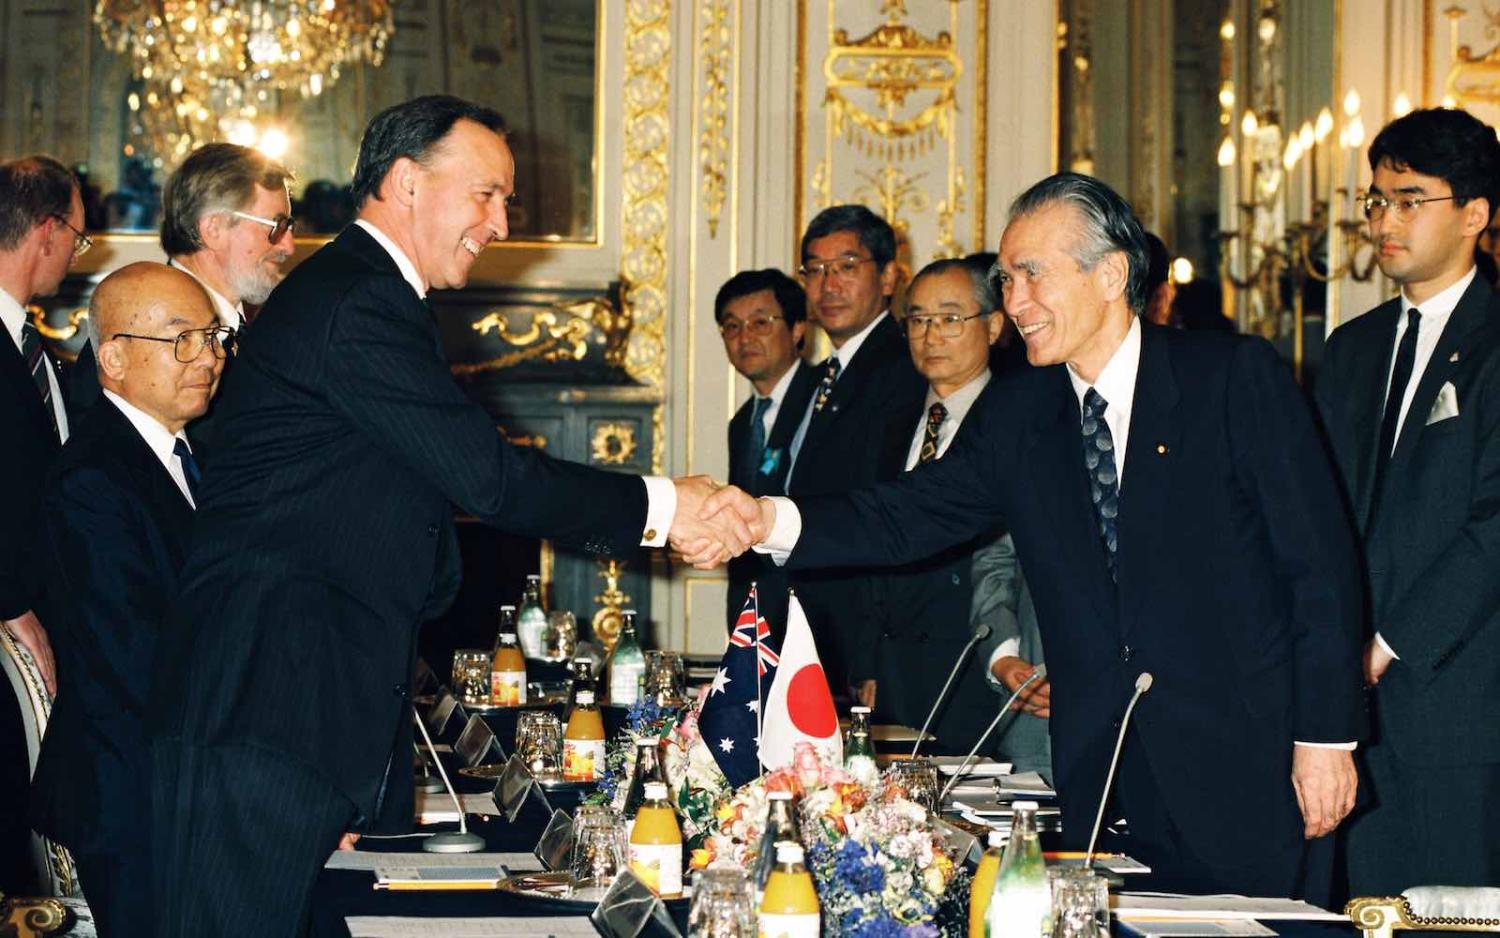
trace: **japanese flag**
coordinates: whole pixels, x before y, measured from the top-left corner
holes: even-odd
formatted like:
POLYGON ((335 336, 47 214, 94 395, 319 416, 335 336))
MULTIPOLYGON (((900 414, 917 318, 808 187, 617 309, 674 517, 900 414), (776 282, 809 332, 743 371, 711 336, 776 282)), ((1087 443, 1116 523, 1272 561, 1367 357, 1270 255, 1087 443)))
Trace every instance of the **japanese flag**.
POLYGON ((761 762, 768 771, 790 764, 796 743, 805 741, 817 748, 825 761, 834 765, 842 765, 842 741, 829 684, 819 659, 811 631, 804 612, 796 595, 789 596, 786 631, 782 644, 779 664, 766 702, 760 745, 761 762))

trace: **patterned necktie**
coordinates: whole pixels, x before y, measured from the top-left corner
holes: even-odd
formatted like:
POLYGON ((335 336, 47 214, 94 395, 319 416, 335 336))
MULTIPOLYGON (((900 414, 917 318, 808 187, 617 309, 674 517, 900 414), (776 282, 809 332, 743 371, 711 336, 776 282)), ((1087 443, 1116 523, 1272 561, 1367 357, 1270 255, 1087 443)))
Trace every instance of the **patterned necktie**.
POLYGON ((822 411, 830 396, 841 371, 841 365, 837 356, 830 356, 825 365, 825 371, 816 393, 813 406, 813 413, 818 413, 822 411))
POLYGON ((918 465, 928 463, 936 459, 938 455, 938 446, 940 429, 947 416, 947 408, 940 402, 936 402, 929 409, 922 442, 919 452, 918 465))
POLYGON ((1084 396, 1081 426, 1085 467, 1088 475, 1090 495, 1102 542, 1105 546, 1111 581, 1117 580, 1117 545, 1118 479, 1112 435, 1103 415, 1109 403, 1091 387, 1084 396))
POLYGON ((764 425, 764 417, 772 402, 771 397, 756 397, 750 419, 749 434, 738 471, 740 484, 746 486, 753 485, 763 457, 766 440, 766 433, 764 425))
POLYGON ((28 320, 21 325, 21 347, 24 359, 44 406, 52 431, 61 439, 56 413, 53 402, 51 386, 47 373, 50 366, 45 355, 40 335, 28 320))
POLYGON ((186 441, 181 438, 177 438, 174 444, 173 451, 180 463, 192 499, 196 504, 201 475, 199 467, 186 441))

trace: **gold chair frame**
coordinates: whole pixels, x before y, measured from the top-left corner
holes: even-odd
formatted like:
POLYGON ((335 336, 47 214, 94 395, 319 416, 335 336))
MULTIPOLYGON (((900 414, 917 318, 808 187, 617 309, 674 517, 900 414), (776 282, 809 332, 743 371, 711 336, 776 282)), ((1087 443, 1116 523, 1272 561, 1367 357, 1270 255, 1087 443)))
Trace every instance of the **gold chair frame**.
POLYGON ((59 933, 71 921, 67 907, 60 901, 53 898, 31 899, 9 899, 0 894, 0 938, 45 938, 59 933))
POLYGON ((1400 930, 1438 930, 1442 931, 1500 933, 1500 919, 1483 919, 1448 917, 1425 917, 1414 914, 1407 899, 1402 896, 1390 897, 1361 897, 1350 900, 1343 911, 1363 933, 1364 938, 1391 938, 1393 932, 1400 930))

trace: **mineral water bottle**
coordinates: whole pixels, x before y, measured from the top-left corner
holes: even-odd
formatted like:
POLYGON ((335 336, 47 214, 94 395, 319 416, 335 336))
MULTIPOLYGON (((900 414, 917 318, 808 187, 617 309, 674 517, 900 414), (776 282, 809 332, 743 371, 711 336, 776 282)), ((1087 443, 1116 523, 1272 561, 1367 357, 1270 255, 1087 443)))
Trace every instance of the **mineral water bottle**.
POLYGON ((645 659, 636 634, 635 610, 625 610, 622 615, 623 620, 617 643, 608 665, 609 677, 610 703, 620 706, 634 706, 640 699, 645 670, 645 659))
POLYGON ((1018 801, 1013 804, 1014 815, 1011 834, 1003 855, 985 915, 986 938, 1045 938, 1051 911, 1050 892, 1035 822, 1038 805, 1033 801, 1018 801))
POLYGON ((543 659, 545 652, 545 634, 548 628, 547 616, 541 602, 540 575, 528 575, 518 618, 518 632, 522 653, 526 658, 543 659))
POLYGON ((844 748, 845 754, 845 769, 862 785, 868 788, 873 787, 879 779, 879 773, 870 739, 870 708, 862 706, 855 706, 851 708, 851 717, 844 748))

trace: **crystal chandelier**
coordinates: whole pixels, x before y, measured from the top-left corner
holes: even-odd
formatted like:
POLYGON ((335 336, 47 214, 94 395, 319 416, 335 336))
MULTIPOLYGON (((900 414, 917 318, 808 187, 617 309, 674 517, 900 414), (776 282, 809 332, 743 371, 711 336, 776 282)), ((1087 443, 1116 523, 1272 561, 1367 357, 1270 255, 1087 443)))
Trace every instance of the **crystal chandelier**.
POLYGON ((362 61, 378 67, 394 27, 390 0, 98 0, 93 16, 108 47, 130 58, 133 72, 143 88, 129 100, 152 150, 173 165, 199 144, 216 139, 242 140, 258 119, 274 112, 285 96, 314 97, 338 79, 343 65, 362 61))

